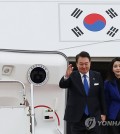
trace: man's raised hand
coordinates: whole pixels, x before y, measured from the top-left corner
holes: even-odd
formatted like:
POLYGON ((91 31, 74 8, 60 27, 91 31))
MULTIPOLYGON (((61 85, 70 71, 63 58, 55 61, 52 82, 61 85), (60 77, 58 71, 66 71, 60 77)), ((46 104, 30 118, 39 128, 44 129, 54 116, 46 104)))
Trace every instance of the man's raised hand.
POLYGON ((70 75, 73 71, 72 63, 71 65, 70 63, 66 71, 65 77, 68 78, 69 78, 70 75))

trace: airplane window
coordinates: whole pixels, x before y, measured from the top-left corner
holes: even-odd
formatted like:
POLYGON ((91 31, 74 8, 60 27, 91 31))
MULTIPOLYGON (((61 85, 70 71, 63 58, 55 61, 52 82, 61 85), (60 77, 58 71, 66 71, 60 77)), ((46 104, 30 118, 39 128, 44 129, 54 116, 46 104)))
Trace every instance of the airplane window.
POLYGON ((46 73, 44 69, 40 67, 37 67, 35 68, 31 71, 30 77, 31 79, 34 83, 40 83, 44 81, 46 77, 46 73))
POLYGON ((28 71, 28 81, 34 85, 37 86, 43 85, 47 82, 48 78, 48 71, 46 67, 40 64, 36 64, 38 65, 33 65, 28 71))

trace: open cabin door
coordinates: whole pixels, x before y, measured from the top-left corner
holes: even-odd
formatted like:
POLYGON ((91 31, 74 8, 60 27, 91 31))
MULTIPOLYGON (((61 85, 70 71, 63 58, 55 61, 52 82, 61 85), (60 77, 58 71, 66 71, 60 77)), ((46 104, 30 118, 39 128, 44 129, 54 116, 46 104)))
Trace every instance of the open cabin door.
POLYGON ((1 117, 0 125, 3 127, 0 129, 0 133, 9 134, 41 134, 65 134, 66 126, 64 120, 63 121, 64 115, 66 96, 66 91, 59 88, 59 81, 65 73, 67 66, 67 60, 66 56, 58 52, 24 51, 1 50, 0 53, 0 119, 1 117))

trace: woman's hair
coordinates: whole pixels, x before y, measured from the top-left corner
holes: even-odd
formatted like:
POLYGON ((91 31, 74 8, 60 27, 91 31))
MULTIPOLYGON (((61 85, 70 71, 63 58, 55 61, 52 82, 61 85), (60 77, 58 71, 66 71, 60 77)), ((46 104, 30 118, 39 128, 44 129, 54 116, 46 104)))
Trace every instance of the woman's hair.
POLYGON ((113 59, 109 65, 108 71, 108 75, 107 79, 111 81, 115 78, 115 75, 113 71, 113 65, 116 61, 120 61, 120 57, 117 57, 113 59))

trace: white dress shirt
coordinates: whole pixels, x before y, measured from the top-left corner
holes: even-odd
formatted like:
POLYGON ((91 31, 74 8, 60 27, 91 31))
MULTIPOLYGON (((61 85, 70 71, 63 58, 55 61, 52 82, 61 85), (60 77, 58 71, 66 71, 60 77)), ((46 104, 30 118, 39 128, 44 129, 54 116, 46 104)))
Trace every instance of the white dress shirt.
MULTIPOLYGON (((90 85, 89 74, 89 72, 88 72, 84 75, 86 75, 86 80, 87 78, 88 85, 90 85)), ((83 75, 85 74, 80 73, 83 84, 84 84, 84 78, 83 75)))

